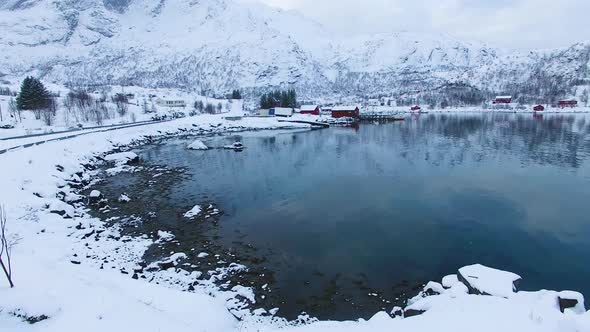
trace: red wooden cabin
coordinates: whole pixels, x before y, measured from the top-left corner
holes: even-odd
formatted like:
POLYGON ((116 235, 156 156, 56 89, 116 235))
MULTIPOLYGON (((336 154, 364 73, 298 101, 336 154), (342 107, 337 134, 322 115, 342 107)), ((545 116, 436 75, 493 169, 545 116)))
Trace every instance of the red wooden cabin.
POLYGON ((558 102, 558 107, 562 108, 569 107, 577 107, 578 102, 575 100, 563 100, 558 102))
POLYGON ((356 106, 338 106, 333 108, 332 109, 332 117, 335 118, 339 118, 348 117, 355 118, 359 117, 360 111, 358 107, 356 106))
POLYGON ((417 105, 415 106, 413 106, 411 107, 411 111, 420 111, 421 109, 421 107, 417 105))
POLYGON ((512 103, 512 96, 498 96, 493 100, 493 104, 508 104, 512 103))
POLYGON ((305 114, 320 115, 320 113, 321 111, 319 106, 317 105, 302 105, 300 109, 300 114, 305 114))
POLYGON ((536 112, 543 111, 545 110, 544 106, 540 105, 536 105, 538 106, 534 106, 533 109, 536 112))

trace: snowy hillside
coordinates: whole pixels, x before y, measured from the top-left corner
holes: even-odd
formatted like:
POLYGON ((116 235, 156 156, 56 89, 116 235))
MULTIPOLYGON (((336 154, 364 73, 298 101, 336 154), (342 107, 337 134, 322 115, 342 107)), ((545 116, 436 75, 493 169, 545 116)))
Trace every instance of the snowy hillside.
POLYGON ((390 95, 399 96, 443 89, 450 85, 479 89, 491 93, 519 93, 538 96, 549 93, 568 95, 573 84, 589 78, 590 44, 579 44, 566 49, 517 53, 461 41, 449 36, 406 33, 381 34, 349 38, 336 37, 319 24, 291 11, 282 11, 263 6, 227 0, 27 0, 1 0, 0 5, 0 46, 3 50, 0 60, 0 78, 10 81, 31 73, 41 76, 46 80, 76 85, 97 84, 116 84, 186 88, 221 94, 242 87, 246 92, 280 86, 296 88, 301 95, 308 97, 343 95, 390 95))

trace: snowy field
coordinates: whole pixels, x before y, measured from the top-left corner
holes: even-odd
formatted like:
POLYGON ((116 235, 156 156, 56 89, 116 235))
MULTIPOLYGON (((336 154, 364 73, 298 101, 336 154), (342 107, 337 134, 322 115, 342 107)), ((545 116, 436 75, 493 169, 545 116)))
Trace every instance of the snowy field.
MULTIPOLYGON (((15 114, 11 116, 9 102, 17 98, 0 94, 0 110, 2 114, 1 126, 9 124, 15 127, 10 129, 0 129, 0 139, 4 138, 28 135, 42 134, 112 125, 129 124, 151 120, 155 117, 172 117, 173 113, 181 113, 187 116, 195 111, 194 104, 198 101, 205 105, 210 104, 214 106, 216 111, 220 104, 222 106, 218 113, 231 114, 242 114, 243 100, 232 100, 208 98, 195 93, 186 92, 176 89, 154 89, 135 87, 108 86, 88 93, 93 100, 106 99, 107 116, 101 119, 100 123, 94 120, 85 120, 75 108, 68 111, 64 105, 65 96, 71 91, 61 85, 49 84, 46 88, 52 93, 57 94, 58 108, 53 124, 48 126, 40 119, 36 119, 32 111, 22 111, 20 121, 15 114), (117 93, 133 95, 128 101, 126 114, 119 114, 116 110, 116 106, 110 99, 117 93), (180 100, 185 102, 186 107, 164 107, 157 103, 158 99, 165 100, 180 100), (144 112, 146 107, 148 113, 144 112)), ((17 84, 7 87, 14 91, 20 90, 17 84)))
MULTIPOLYGON (((235 287, 230 290, 221 291, 212 286, 212 278, 222 278, 227 271, 222 271, 191 288, 198 276, 174 264, 184 253, 172 253, 169 259, 160 264, 170 264, 176 268, 153 272, 151 281, 134 277, 137 265, 148 246, 157 241, 169 241, 175 235, 160 231, 152 237, 133 238, 121 237, 116 228, 106 227, 103 221, 89 217, 83 203, 101 196, 98 192, 87 198, 77 195, 74 187, 91 183, 94 164, 101 162, 107 153, 124 151, 128 146, 149 142, 155 138, 189 134, 201 135, 248 130, 310 128, 306 124, 279 123, 275 118, 246 118, 236 121, 225 120, 222 115, 201 115, 156 124, 90 134, 7 152, 1 155, 0 202, 6 209, 9 235, 19 240, 13 251, 13 276, 16 287, 11 289, 0 276, 0 331, 202 331, 416 331, 590 331, 590 312, 585 312, 582 295, 574 292, 514 292, 514 285, 521 276, 476 265, 463 268, 455 275, 447 276, 439 283, 432 282, 405 308, 391 308, 390 312, 377 313, 372 319, 352 322, 321 322, 304 316, 297 322, 288 322, 276 317, 274 307, 249 313, 240 302, 253 300, 252 290, 246 287, 235 287), (560 298, 572 305, 560 312, 560 298)), ((123 171, 134 156, 129 153, 119 153, 105 159, 123 171)), ((248 268, 235 264, 230 269, 248 268)), ((202 256, 216 253, 201 252, 202 256)))

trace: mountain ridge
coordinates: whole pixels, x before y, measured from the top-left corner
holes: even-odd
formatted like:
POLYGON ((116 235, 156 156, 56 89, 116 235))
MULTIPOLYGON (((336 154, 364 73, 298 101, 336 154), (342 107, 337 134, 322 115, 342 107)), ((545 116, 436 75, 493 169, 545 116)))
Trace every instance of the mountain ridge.
POLYGON ((0 4, 0 26, 5 32, 0 38, 0 45, 6 52, 0 59, 1 77, 16 78, 29 74, 74 86, 93 84, 128 84, 196 89, 211 94, 220 94, 239 87, 252 96, 275 87, 294 88, 307 99, 328 96, 425 96, 447 88, 461 86, 465 93, 476 93, 487 96, 496 93, 520 94, 530 99, 554 98, 572 94, 572 89, 579 83, 590 84, 590 43, 579 43, 566 48, 523 52, 493 48, 484 44, 465 42, 444 34, 422 34, 406 32, 382 33, 341 38, 296 12, 279 10, 258 4, 254 5, 225 0, 2 0, 0 4))

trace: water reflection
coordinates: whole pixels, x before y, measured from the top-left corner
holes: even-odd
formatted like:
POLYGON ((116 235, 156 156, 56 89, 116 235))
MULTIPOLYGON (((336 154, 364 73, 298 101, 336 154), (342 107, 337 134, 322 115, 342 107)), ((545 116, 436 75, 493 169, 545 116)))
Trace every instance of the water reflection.
POLYGON ((257 248, 264 259, 250 268, 272 272, 276 282, 271 286, 276 297, 267 306, 279 306, 284 315, 293 317, 304 310, 323 318, 348 319, 361 315, 366 317, 393 304, 384 302, 412 289, 414 283, 437 279, 463 265, 479 262, 521 273, 525 278, 524 286, 528 288, 578 289, 590 294, 587 278, 590 274, 590 224, 589 187, 590 123, 585 116, 542 116, 505 114, 441 115, 430 114, 410 118, 402 123, 360 125, 358 129, 340 128, 299 133, 259 133, 207 139, 208 146, 220 146, 239 139, 248 147, 241 153, 223 150, 187 151, 184 140, 146 149, 141 155, 150 162, 186 168, 193 177, 174 188, 166 203, 180 211, 197 202, 212 200, 226 213, 210 234, 228 249, 247 243, 257 248))

